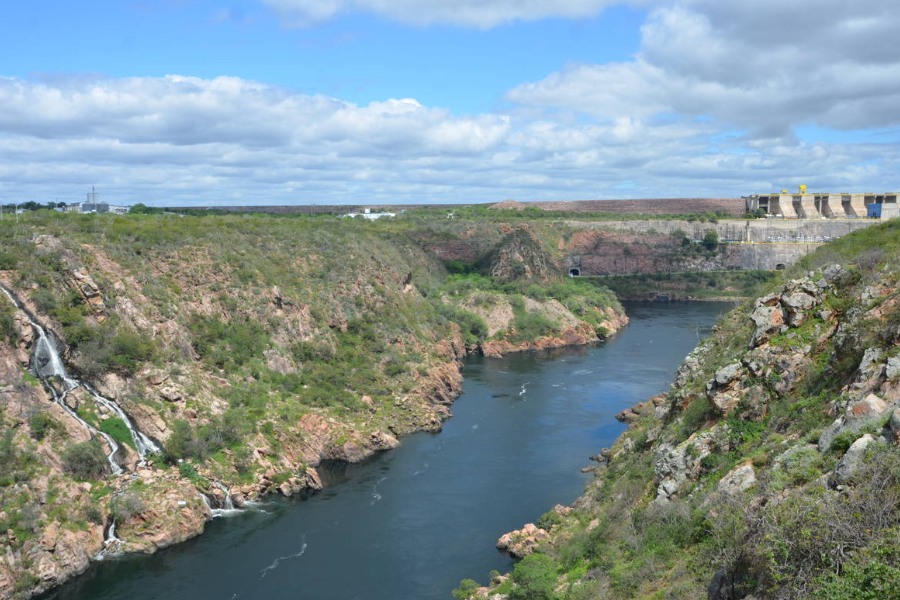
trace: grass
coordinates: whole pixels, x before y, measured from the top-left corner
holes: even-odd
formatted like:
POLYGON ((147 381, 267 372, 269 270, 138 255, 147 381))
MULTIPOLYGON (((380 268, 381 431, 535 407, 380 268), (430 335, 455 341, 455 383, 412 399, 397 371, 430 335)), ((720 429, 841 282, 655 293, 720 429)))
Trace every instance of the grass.
MULTIPOLYGON (((847 275, 826 296, 822 306, 834 314, 811 314, 803 325, 773 338, 766 352, 747 355, 753 325, 747 317, 753 305, 747 301, 718 321, 713 334, 696 355, 700 361, 683 386, 670 392, 670 398, 684 409, 666 424, 653 419, 636 422, 612 449, 613 460, 576 504, 576 512, 566 517, 545 517, 555 539, 542 547, 557 579, 547 598, 692 598, 704 595, 714 572, 725 567, 736 571, 739 593, 781 597, 878 598, 900 581, 900 560, 895 547, 900 521, 900 450, 880 443, 866 457, 854 482, 840 493, 824 488, 823 479, 862 431, 836 436, 829 450, 820 454, 815 444, 824 428, 835 420, 834 406, 854 378, 864 350, 877 347, 894 357, 900 334, 900 310, 894 307, 900 260, 900 220, 859 231, 821 248, 794 267, 773 276, 764 292, 836 262, 844 265, 847 275), (702 459, 696 481, 681 485, 681 497, 659 507, 654 502, 658 478, 653 465, 661 441, 676 447, 698 430, 710 431, 718 443, 714 451, 702 459), (706 385, 719 367, 748 358, 765 361, 761 373, 740 383, 755 394, 726 415, 719 415, 708 400, 706 385), (717 492, 722 475, 744 461, 754 466, 757 482, 743 497, 727 498, 717 492), (592 583, 582 582, 583 595, 573 595, 567 582, 580 579, 587 570, 597 575, 592 583), (637 444, 626 453, 622 439, 649 440, 651 432, 657 443, 637 444), (778 358, 791 358, 793 373, 774 361, 778 358), (874 323, 865 311, 882 310, 874 323), (834 333, 834 318, 841 320, 840 335, 834 333)), ((509 593, 517 594, 514 571, 509 593)), ((875 422, 870 431, 880 431, 884 423, 875 422)))
POLYGON ((129 446, 131 449, 136 450, 136 446, 129 430, 125 422, 121 419, 117 417, 111 417, 100 422, 99 430, 111 436, 117 443, 129 446))

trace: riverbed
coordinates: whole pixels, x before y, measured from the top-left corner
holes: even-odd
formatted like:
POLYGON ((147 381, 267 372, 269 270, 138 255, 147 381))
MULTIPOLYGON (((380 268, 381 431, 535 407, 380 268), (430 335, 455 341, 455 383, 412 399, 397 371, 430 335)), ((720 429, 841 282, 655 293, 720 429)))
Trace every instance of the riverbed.
POLYGON ((590 476, 579 471, 600 448, 610 445, 625 427, 614 419, 615 413, 666 389, 682 359, 708 332, 716 317, 731 306, 720 303, 626 304, 631 325, 603 346, 517 354, 501 359, 472 358, 464 365, 464 392, 452 407, 454 415, 437 434, 420 433, 402 439, 402 447, 379 455, 359 466, 331 465, 326 474, 329 488, 304 500, 275 499, 237 515, 213 520, 203 536, 151 556, 107 559, 67 585, 43 597, 56 600, 116 599, 121 600, 267 599, 350 600, 450 600, 452 590, 464 577, 486 582, 490 570, 508 571, 513 562, 493 547, 499 535, 536 520, 556 503, 569 504, 580 494, 590 476))

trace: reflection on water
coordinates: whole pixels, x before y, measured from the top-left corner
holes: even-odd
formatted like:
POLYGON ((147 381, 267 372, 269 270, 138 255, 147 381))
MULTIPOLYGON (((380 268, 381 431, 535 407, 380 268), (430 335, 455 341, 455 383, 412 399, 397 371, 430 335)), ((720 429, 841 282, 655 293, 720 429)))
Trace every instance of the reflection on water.
POLYGON ((624 427, 613 419, 616 412, 665 390, 683 356, 707 333, 716 315, 728 308, 725 304, 628 304, 631 326, 604 346, 513 355, 505 359, 474 358, 464 366, 464 393, 453 406, 454 415, 439 434, 420 433, 402 439, 402 446, 356 466, 332 462, 319 469, 330 487, 303 500, 274 499, 237 517, 212 521, 203 536, 149 557, 110 559, 48 597, 56 599, 275 599, 344 600, 451 599, 450 592, 463 577, 484 581, 490 569, 509 570, 512 562, 493 548, 500 534, 534 521, 555 504, 572 502, 581 491, 588 478, 579 471, 589 456, 611 443, 624 427))

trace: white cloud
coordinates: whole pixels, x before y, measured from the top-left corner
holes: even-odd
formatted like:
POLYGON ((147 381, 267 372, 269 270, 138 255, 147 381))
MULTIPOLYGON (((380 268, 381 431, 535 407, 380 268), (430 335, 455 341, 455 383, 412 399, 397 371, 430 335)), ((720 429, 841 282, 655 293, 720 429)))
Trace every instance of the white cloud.
POLYGON ((261 0, 279 13, 289 26, 309 26, 348 13, 371 13, 408 24, 425 25, 439 23, 487 29, 502 24, 514 21, 531 21, 551 17, 579 18, 597 15, 606 7, 624 2, 613 0, 557 0, 551 3, 544 0, 261 0))
POLYGON ((634 61, 595 65, 573 65, 538 82, 524 84, 510 91, 508 99, 525 106, 576 111, 606 121, 625 118, 679 117, 689 119, 700 116, 714 118, 726 126, 743 128, 760 137, 785 136, 795 125, 810 124, 842 130, 900 126, 900 47, 893 38, 900 25, 900 5, 893 0, 852 3, 841 0, 728 0, 687 0, 654 10, 643 27, 642 46, 634 61))
MULTIPOLYGON (((644 24, 641 51, 629 62, 572 65, 537 82, 525 83, 508 92, 509 111, 462 116, 406 97, 358 105, 327 96, 303 94, 235 77, 208 79, 180 76, 117 79, 79 78, 50 80, 0 79, 0 199, 76 200, 93 183, 112 201, 162 204, 428 202, 683 196, 733 196, 807 183, 818 189, 896 189, 900 162, 900 46, 890 43, 892 31, 900 30, 900 10, 890 1, 872 0, 865 9, 838 0, 729 0, 686 0, 656 9, 644 24), (841 142, 842 131, 857 141, 841 142)), ((484 8, 507 8, 507 19, 540 14, 536 3, 484 3, 484 8)), ((339 11, 351 6, 336 0, 322 11, 339 11)), ((443 9, 421 8, 430 20, 443 9)), ((590 3, 562 3, 572 11, 590 3)))
POLYGON ((541 199, 739 195, 804 181, 846 189, 887 187, 900 163, 896 144, 804 144, 791 135, 758 143, 740 132, 728 134, 712 120, 666 119, 654 114, 666 104, 655 98, 651 85, 643 90, 645 104, 630 111, 626 103, 616 100, 621 116, 587 123, 559 118, 533 119, 526 114, 457 116, 445 110, 426 107, 412 99, 392 99, 360 106, 323 96, 304 95, 237 78, 200 79, 172 75, 167 77, 39 82, 0 78, 0 199, 76 200, 94 183, 110 202, 168 204, 313 203, 498 201, 506 198, 541 199))

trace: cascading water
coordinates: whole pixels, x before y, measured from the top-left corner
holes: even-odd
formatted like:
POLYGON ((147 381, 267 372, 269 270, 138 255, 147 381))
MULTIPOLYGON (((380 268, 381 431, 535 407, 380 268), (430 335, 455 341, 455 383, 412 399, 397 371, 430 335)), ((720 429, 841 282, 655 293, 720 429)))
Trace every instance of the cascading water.
POLYGON ((109 399, 104 397, 91 386, 85 382, 80 383, 92 396, 95 401, 114 413, 124 422, 130 433, 134 442, 142 463, 144 462, 147 454, 161 452, 160 448, 147 436, 135 428, 128 416, 118 404, 109 399))
POLYGON ((229 489, 225 485, 218 481, 212 483, 225 494, 223 509, 226 510, 235 510, 232 497, 229 489))
MULTIPOLYGON (((214 507, 210 497, 201 493, 201 498, 213 517, 217 517, 238 514, 244 510, 235 507, 232 496, 229 489, 223 483, 216 481, 212 481, 212 485, 220 490, 224 493, 224 498, 221 507, 214 507)), ((215 503, 218 503, 217 498, 215 503)))
POLYGON ((107 443, 111 451, 107 458, 114 476, 124 472, 115 459, 119 449, 118 443, 108 434, 98 430, 80 417, 66 404, 65 399, 69 392, 82 386, 91 396, 94 401, 116 415, 125 424, 131 435, 140 458, 140 464, 144 464, 147 454, 159 452, 159 447, 143 433, 138 430, 118 404, 111 400, 102 396, 91 386, 68 375, 54 339, 24 308, 11 292, 1 285, 0 289, 9 299, 26 317, 38 337, 32 360, 32 369, 37 377, 43 382, 53 397, 55 402, 90 432, 92 436, 101 436, 107 443), (51 380, 55 376, 63 383, 63 391, 58 391, 51 380))
POLYGON ((121 554, 121 552, 123 541, 116 536, 116 522, 114 518, 110 524, 105 536, 102 548, 99 553, 95 556, 95 560, 102 560, 108 556, 113 556, 121 554))

